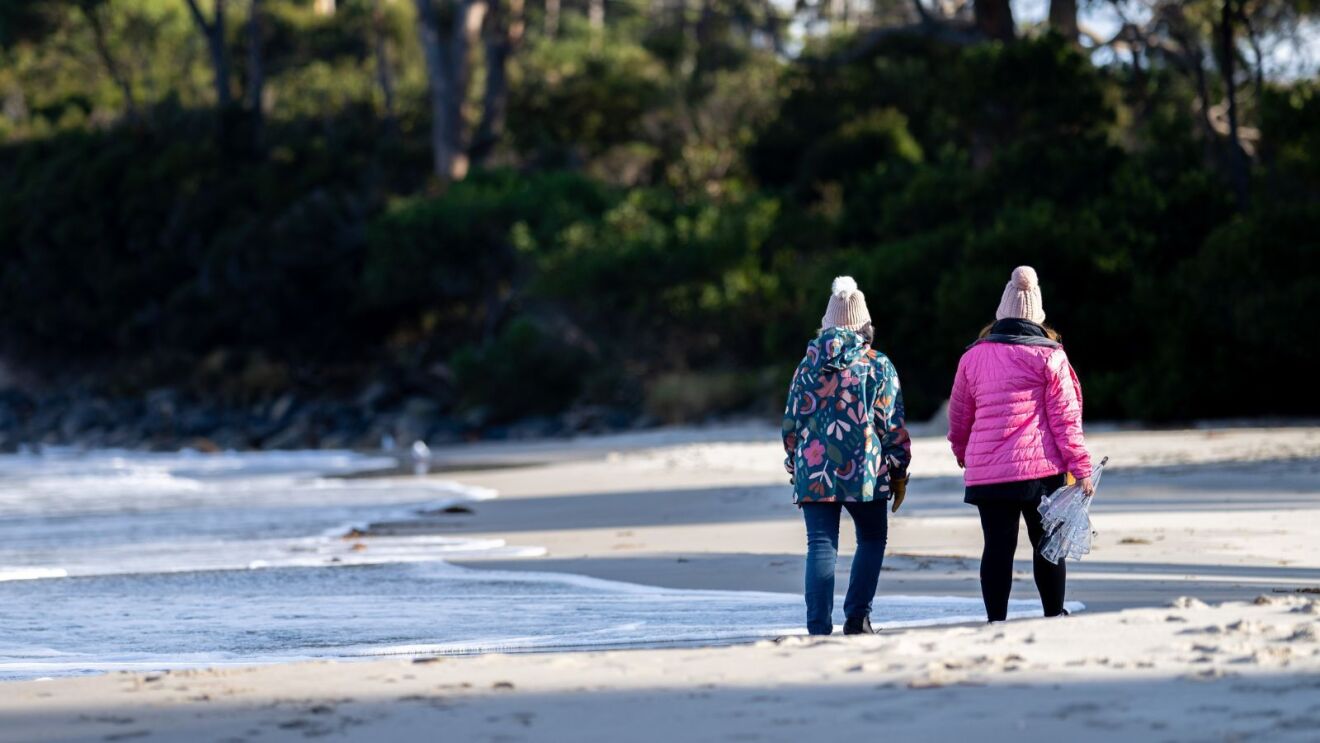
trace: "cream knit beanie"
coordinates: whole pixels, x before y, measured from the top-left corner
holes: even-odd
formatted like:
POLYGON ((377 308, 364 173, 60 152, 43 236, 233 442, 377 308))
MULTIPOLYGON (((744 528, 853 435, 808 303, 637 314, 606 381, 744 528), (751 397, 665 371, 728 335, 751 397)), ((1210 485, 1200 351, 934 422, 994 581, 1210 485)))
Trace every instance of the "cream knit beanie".
POLYGON ((1043 307, 1036 271, 1031 266, 1019 266, 1013 270, 1010 280, 1006 286, 996 313, 996 320, 1011 319, 1009 318, 1026 320, 1042 325, 1046 317, 1043 307))
POLYGON ((826 311, 821 321, 822 329, 828 329, 836 327, 858 332, 872 321, 866 303, 864 294, 858 289, 855 279, 846 275, 834 278, 832 283, 831 294, 826 311))

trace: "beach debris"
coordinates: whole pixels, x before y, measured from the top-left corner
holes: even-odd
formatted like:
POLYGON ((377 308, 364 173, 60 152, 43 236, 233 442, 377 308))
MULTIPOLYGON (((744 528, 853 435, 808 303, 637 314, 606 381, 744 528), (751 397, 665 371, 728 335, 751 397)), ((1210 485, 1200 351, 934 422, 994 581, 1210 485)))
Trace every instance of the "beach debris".
POLYGON ((1181 596, 1174 599, 1171 605, 1173 608, 1186 609, 1204 609, 1209 608, 1208 604, 1194 597, 1186 596, 1181 596))
POLYGON ((413 466, 413 472, 415 476, 423 476, 429 473, 432 458, 432 453, 429 446, 423 441, 419 439, 414 441, 410 448, 410 454, 413 466))
POLYGON ((512 690, 516 687, 512 682, 508 681, 497 681, 492 685, 492 689, 497 690, 512 690))
POLYGON ((412 664, 431 664, 440 662, 443 658, 436 656, 431 656, 427 657, 419 657, 412 660, 412 664))

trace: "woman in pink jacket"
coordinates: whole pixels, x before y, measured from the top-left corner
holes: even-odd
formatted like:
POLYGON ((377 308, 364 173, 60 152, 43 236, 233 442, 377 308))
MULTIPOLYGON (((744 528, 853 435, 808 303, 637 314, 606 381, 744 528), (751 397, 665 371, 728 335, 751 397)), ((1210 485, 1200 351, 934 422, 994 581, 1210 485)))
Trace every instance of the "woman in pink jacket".
POLYGON ((1046 616, 1064 615, 1065 567, 1045 560, 1039 552, 1043 531, 1038 509, 1041 498, 1064 485, 1068 473, 1076 478, 1087 495, 1093 495, 1092 468, 1082 432, 1082 388, 1055 333, 1043 326, 1045 317, 1036 272, 1029 266, 1016 267, 1004 291, 994 322, 961 357, 949 403, 949 440, 959 464, 965 471, 965 502, 978 506, 985 540, 980 572, 984 602, 990 622, 1006 619, 1020 519, 1025 519, 1033 553, 1034 575, 1046 616))

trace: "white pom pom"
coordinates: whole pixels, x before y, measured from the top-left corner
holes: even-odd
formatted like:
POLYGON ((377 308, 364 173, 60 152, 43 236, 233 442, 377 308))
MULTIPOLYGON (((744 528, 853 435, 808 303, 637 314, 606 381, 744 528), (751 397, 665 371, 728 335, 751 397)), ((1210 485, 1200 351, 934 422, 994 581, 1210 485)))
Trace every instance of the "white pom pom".
POLYGON ((1034 269, 1029 266, 1020 266, 1014 269, 1011 278, 1011 282, 1015 288, 1026 291, 1035 288, 1038 284, 1038 278, 1034 269))
POLYGON ((835 278, 832 283, 831 292, 834 296, 844 297, 858 290, 856 281, 851 276, 841 276, 835 278))

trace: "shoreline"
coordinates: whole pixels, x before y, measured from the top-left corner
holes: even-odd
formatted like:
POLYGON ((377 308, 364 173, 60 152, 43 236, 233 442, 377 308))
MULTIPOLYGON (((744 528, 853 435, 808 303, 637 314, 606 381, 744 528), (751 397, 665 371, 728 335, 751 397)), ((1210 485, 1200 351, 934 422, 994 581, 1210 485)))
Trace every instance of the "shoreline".
POLYGON ((1053 740, 1110 741, 1117 733, 1125 740, 1314 740, 1320 672, 1317 626, 1320 601, 1302 597, 1268 598, 1210 607, 1189 598, 1174 607, 1012 622, 1002 625, 924 629, 861 638, 785 638, 729 647, 450 657, 351 663, 317 662, 148 674, 129 673, 9 684, 0 705, 6 740, 252 740, 297 740, 323 736, 351 740, 448 739, 460 740, 649 741, 798 740, 813 729, 841 736, 897 735, 922 741, 970 736, 989 741, 1053 740), (1077 637, 1102 637, 1105 644, 1077 643, 1077 637))
MULTIPOLYGON (((780 639, 651 649, 569 650, 208 668, 168 673, 125 673, 5 683, 0 718, 16 740, 98 740, 129 734, 151 740, 233 739, 296 740, 312 735, 368 740, 415 737, 440 729, 460 740, 799 740, 807 724, 836 725, 836 733, 955 737, 958 731, 997 741, 995 730, 1028 730, 1030 739, 1066 734, 1080 741, 1111 739, 1116 728, 1129 740, 1183 740, 1260 734, 1271 740, 1303 740, 1320 726, 1320 705, 1288 703, 1320 685, 1320 529, 1320 428, 1095 433, 1091 449, 1112 456, 1092 514, 1098 531, 1092 555, 1070 566, 1069 597, 1088 609, 1065 620, 1017 620, 1003 624, 884 630, 874 638, 780 639), (1039 710, 1012 700, 1040 699, 1039 710)), ((445 536, 504 539, 510 547, 544 546, 544 557, 453 560, 469 569, 564 573, 673 589, 749 590, 800 594, 802 528, 783 481, 778 445, 751 432, 743 436, 610 441, 538 445, 539 463, 492 469, 491 461, 528 452, 482 446, 476 468, 448 468, 440 477, 501 493, 446 521, 445 536)), ((941 439, 929 437, 914 441, 915 476, 905 506, 893 519, 879 595, 978 596, 979 526, 972 508, 962 504, 957 471, 941 439)), ((1025 538, 1020 540, 1014 599, 1034 597, 1025 538)), ((844 527, 837 587, 845 584, 852 537, 844 527)), ((472 450, 435 451, 437 463, 472 462, 472 450)), ((376 524, 373 534, 409 534, 415 523, 376 524)))

